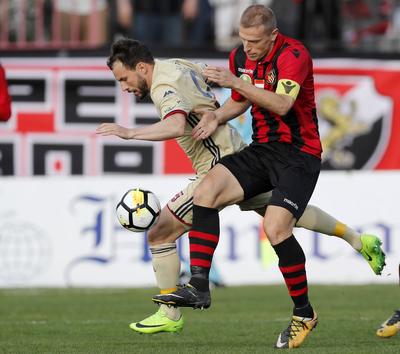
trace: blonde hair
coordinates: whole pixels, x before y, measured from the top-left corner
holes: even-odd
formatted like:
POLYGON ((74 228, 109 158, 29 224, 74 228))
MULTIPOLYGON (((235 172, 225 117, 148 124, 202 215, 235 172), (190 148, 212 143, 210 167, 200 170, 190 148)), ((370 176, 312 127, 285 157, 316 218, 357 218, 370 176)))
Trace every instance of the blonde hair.
POLYGON ((240 21, 240 25, 245 28, 261 26, 264 26, 265 30, 270 33, 276 28, 277 24, 276 17, 272 9, 263 5, 251 5, 244 11, 241 17, 240 21))

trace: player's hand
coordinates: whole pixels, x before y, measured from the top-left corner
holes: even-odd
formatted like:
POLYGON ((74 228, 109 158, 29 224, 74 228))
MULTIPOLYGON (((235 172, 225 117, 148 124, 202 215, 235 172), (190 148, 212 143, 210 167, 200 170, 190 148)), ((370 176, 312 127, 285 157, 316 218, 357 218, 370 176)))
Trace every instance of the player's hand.
POLYGON ((218 67, 208 66, 203 70, 203 74, 206 76, 207 82, 212 82, 217 84, 222 87, 229 88, 233 88, 234 84, 235 84, 236 80, 239 80, 231 71, 224 68, 218 67))
POLYGON ((193 112, 202 115, 201 119, 197 125, 192 129, 192 135, 194 139, 198 141, 206 139, 214 133, 219 125, 216 115, 214 111, 201 109, 198 109, 193 112))
POLYGON ((130 139, 132 138, 131 133, 131 129, 127 128, 126 128, 115 123, 102 123, 101 125, 97 127, 96 131, 96 135, 97 134, 104 136, 108 136, 112 135, 117 136, 123 139, 130 139))

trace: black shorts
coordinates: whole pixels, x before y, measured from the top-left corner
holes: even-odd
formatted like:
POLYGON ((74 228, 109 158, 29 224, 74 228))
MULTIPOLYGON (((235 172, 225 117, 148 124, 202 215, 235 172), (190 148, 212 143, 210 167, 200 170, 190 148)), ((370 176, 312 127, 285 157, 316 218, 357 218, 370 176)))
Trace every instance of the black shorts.
POLYGON ((223 157, 219 162, 229 169, 239 182, 244 192, 244 200, 253 197, 263 192, 272 190, 272 197, 269 205, 281 206, 291 212, 297 220, 303 213, 310 199, 315 187, 320 172, 321 164, 321 160, 314 156, 300 151, 289 144, 276 142, 269 143, 254 143, 237 153, 223 157))

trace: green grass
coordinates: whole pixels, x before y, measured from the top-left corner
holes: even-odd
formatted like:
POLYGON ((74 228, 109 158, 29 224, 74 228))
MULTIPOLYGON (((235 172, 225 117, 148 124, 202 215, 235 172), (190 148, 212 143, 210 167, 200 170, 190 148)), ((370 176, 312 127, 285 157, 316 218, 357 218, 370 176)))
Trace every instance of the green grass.
MULTIPOLYGON (((0 353, 155 353, 277 353, 272 347, 279 332, 288 325, 291 303, 284 285, 274 286, 233 287, 214 289, 213 294, 213 306, 205 311, 184 309, 186 325, 182 334, 139 335, 127 328, 130 322, 140 320, 153 312, 156 308, 149 299, 155 293, 156 289, 0 289, 0 353)), ((311 286, 311 299, 320 319, 320 323, 297 353, 400 353, 400 335, 390 339, 381 339, 375 336, 376 327, 400 306, 399 287, 394 285, 372 285, 368 286, 311 286)))

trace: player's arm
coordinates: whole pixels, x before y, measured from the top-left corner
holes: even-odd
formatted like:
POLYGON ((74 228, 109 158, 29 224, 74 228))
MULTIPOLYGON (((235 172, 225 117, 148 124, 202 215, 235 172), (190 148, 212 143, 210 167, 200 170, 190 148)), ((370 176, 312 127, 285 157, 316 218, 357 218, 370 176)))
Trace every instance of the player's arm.
POLYGON ((209 110, 200 110, 202 109, 195 110, 195 113, 200 113, 202 116, 200 122, 193 128, 192 133, 193 138, 197 140, 203 139, 207 138, 214 133, 218 126, 219 125, 224 124, 230 120, 233 119, 242 114, 250 107, 250 102, 246 100, 242 101, 236 101, 229 97, 222 106, 217 109, 213 111, 209 110))
POLYGON ((170 115, 161 121, 154 124, 143 127, 133 128, 127 128, 114 123, 103 123, 96 129, 96 133, 103 136, 108 136, 112 135, 117 136, 123 139, 145 140, 150 141, 161 141, 179 137, 184 134, 186 119, 185 115, 179 111, 170 115))
POLYGON ((207 76, 208 80, 214 82, 223 87, 230 88, 251 102, 274 113, 281 115, 285 115, 290 110, 294 103, 300 88, 299 84, 290 79, 291 85, 290 92, 286 92, 284 85, 286 80, 279 80, 276 92, 267 91, 262 88, 258 88, 252 84, 237 77, 229 70, 217 67, 207 67, 207 76))
POLYGON ((238 78, 237 79, 232 89, 239 93, 247 99, 257 105, 281 116, 286 115, 292 107, 297 97, 297 95, 300 89, 300 85, 292 80, 279 80, 276 92, 267 91, 261 88, 259 88, 238 78), (285 87, 289 87, 284 82, 290 82, 290 92, 285 92, 285 87))
POLYGON ((245 112, 249 108, 251 104, 248 100, 240 101, 236 101, 229 97, 224 103, 221 107, 214 111, 215 117, 219 125, 223 124, 239 116, 245 112))

